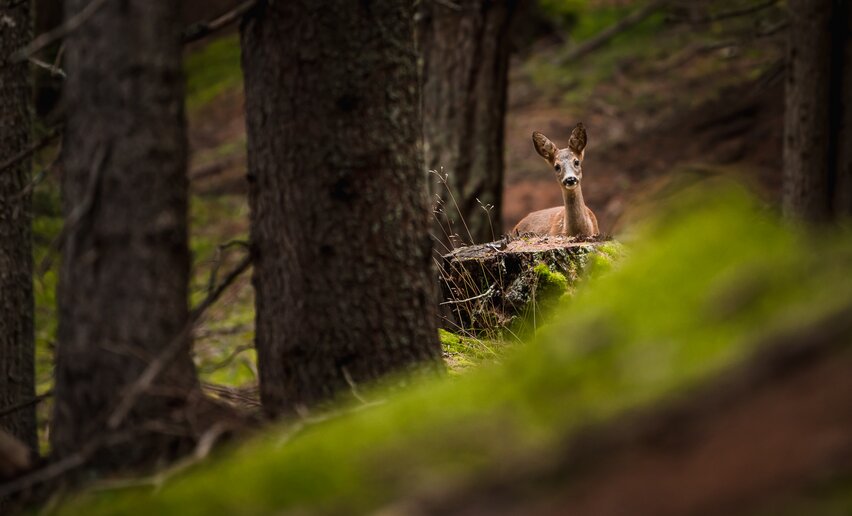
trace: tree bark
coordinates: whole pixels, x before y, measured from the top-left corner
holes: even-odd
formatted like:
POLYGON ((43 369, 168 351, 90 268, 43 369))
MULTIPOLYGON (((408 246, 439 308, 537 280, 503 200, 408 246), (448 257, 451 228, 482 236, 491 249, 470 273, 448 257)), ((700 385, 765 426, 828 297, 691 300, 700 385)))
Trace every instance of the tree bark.
POLYGON ((251 218, 257 326, 256 334, 262 403, 271 414, 284 413, 328 399, 349 387, 419 363, 438 364, 440 353, 436 328, 436 280, 432 262, 426 177, 419 142, 421 126, 411 1, 405 0, 376 0, 369 2, 336 2, 329 0, 294 0, 286 2, 262 2, 242 26, 243 66, 245 77, 251 218))
MULTIPOLYGON (((145 424, 156 419, 158 428, 174 428, 187 391, 197 385, 187 337, 176 341, 185 329, 188 317, 187 288, 190 261, 187 240, 186 132, 183 104, 180 4, 169 0, 126 0, 103 3, 93 16, 66 39, 66 94, 67 118, 61 162, 65 235, 58 297, 60 309, 56 371, 55 404, 51 440, 55 455, 60 458, 73 454, 93 438, 114 430, 132 439, 132 443, 102 449, 89 460, 95 469, 110 469, 146 463, 178 451, 177 440, 145 424), (154 359, 177 341, 181 349, 167 363, 164 370, 119 423, 106 422, 129 387, 154 359)), ((65 13, 78 13, 91 0, 65 0, 65 13)))
POLYGON ((842 71, 837 74, 838 83, 835 89, 838 95, 839 106, 837 111, 838 121, 838 130, 835 141, 836 149, 836 162, 835 167, 836 173, 834 207, 835 213, 838 217, 852 218, 852 8, 847 0, 837 0, 839 4, 839 13, 835 17, 835 21, 838 25, 837 31, 838 35, 837 42, 835 49, 836 54, 835 61, 842 71))
POLYGON ((811 222, 827 221, 831 216, 830 181, 830 137, 831 32, 832 0, 790 0, 788 5, 791 23, 787 58, 788 64, 786 88, 785 119, 783 208, 786 215, 811 222))
POLYGON ((451 248, 452 235, 458 235, 460 240, 471 243, 481 243, 495 240, 500 234, 503 179, 504 121, 506 108, 509 58, 509 26, 518 1, 477 0, 457 3, 458 9, 435 1, 421 2, 418 40, 422 55, 422 66, 425 158, 428 169, 447 174, 447 185, 435 184, 433 194, 440 198, 441 211, 432 230, 445 247, 442 252, 451 248), (494 206, 489 214, 480 203, 494 206), (454 200, 450 198, 447 188, 451 190, 454 200))
MULTIPOLYGON (((34 398, 34 332, 33 323, 34 309, 32 275, 31 199, 29 194, 23 194, 30 177, 30 160, 26 159, 6 170, 0 172, 0 408, 10 407, 34 398)), ((5 7, 10 2, 4 1, 0 6, 0 76, 0 154, 5 159, 18 154, 29 147, 31 123, 31 88, 28 63, 11 64, 4 62, 7 57, 27 43, 32 37, 29 2, 15 2, 13 7, 5 7)), ((0 427, 26 444, 32 452, 37 453, 36 420, 34 404, 0 417, 0 427)))

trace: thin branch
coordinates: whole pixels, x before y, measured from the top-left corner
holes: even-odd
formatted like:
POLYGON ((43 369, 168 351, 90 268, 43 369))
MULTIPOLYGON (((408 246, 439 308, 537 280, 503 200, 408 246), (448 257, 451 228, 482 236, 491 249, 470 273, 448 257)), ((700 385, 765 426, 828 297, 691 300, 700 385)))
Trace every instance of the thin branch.
POLYGON ((738 9, 734 9, 707 16, 703 18, 691 19, 685 19, 690 23, 696 24, 711 23, 732 18, 745 16, 756 13, 774 6, 778 3, 778 0, 767 0, 748 6, 743 7, 738 9))
POLYGON ((0 417, 4 417, 10 414, 37 404, 53 395, 53 391, 52 389, 31 398, 4 408, 0 409, 0 417))
POLYGON ((453 1, 449 0, 431 0, 437 4, 455 11, 461 11, 462 9, 461 5, 453 1))
POLYGON ((182 348, 189 337, 195 324, 205 312, 239 276, 249 268, 252 261, 251 256, 247 255, 232 269, 219 286, 208 293, 204 300, 192 310, 184 327, 149 365, 136 380, 129 385, 118 405, 108 419, 108 427, 113 430, 119 427, 135 405, 140 396, 150 388, 153 383, 182 348))
POLYGON ((48 145, 61 134, 61 127, 54 127, 45 136, 33 143, 27 148, 15 155, 9 158, 0 164, 0 174, 28 158, 48 145))
POLYGON ((54 43, 64 38, 78 29, 90 19, 108 0, 92 0, 79 12, 72 16, 68 17, 64 23, 57 27, 40 35, 27 45, 14 53, 11 57, 12 62, 20 62, 29 59, 37 53, 54 43))
POLYGON ((159 490, 169 479, 206 459, 213 447, 223 435, 231 429, 228 424, 220 421, 216 423, 203 433, 198 442, 192 455, 185 457, 168 468, 148 477, 138 478, 106 480, 89 487, 90 491, 102 491, 149 486, 159 490))
POLYGON ((440 303, 442 305, 456 304, 460 304, 476 300, 491 295, 494 291, 496 283, 490 286, 486 291, 481 294, 471 297, 465 299, 457 300, 450 300, 440 303))
POLYGON ((39 59, 34 57, 30 57, 29 60, 30 63, 49 72, 52 76, 56 76, 60 77, 64 79, 67 75, 64 70, 57 66, 43 61, 39 59))
POLYGON ((668 4, 670 0, 656 0, 626 16, 614 24, 603 30, 596 35, 580 43, 575 47, 566 55, 560 59, 560 63, 563 64, 580 59, 586 55, 597 50, 605 45, 616 36, 634 27, 668 4))
POLYGON ((184 30, 182 38, 183 43, 187 44, 202 39, 211 34, 237 21, 257 5, 258 0, 246 0, 230 11, 212 20, 199 22, 191 25, 184 30))

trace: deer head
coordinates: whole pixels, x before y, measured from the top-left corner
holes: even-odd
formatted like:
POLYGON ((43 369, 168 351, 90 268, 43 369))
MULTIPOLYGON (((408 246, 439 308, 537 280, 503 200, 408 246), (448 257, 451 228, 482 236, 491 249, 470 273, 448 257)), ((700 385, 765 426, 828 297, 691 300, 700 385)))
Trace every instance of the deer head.
POLYGON ((567 148, 558 149, 555 144, 540 132, 533 132, 532 137, 536 151, 548 162, 555 172, 562 188, 568 190, 572 190, 578 187, 582 178, 582 165, 587 138, 585 129, 582 123, 578 123, 572 132, 567 148))

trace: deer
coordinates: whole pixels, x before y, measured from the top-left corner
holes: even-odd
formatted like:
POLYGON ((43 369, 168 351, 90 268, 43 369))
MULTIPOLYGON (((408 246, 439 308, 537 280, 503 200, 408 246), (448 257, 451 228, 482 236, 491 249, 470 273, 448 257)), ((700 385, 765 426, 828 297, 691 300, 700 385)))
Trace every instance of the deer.
POLYGON ((586 130, 582 123, 578 123, 570 136, 567 148, 560 149, 541 132, 532 132, 532 140, 537 153, 548 163, 555 173, 562 191, 564 205, 530 213, 519 222, 512 231, 513 235, 533 234, 543 236, 591 237, 599 234, 596 216, 585 204, 581 188, 582 166, 587 139, 586 130))

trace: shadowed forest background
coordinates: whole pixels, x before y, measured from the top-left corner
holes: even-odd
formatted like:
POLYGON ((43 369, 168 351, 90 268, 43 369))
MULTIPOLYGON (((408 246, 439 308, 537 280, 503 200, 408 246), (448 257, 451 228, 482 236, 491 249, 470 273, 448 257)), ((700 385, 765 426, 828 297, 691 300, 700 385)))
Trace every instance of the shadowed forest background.
POLYGON ((852 513, 852 136, 852 9, 844 0, 437 0, 307 1, 0 0, 0 493, 0 514, 311 514, 844 515, 852 513), (568 149, 584 125, 582 195, 598 221, 600 236, 517 234, 512 230, 528 213, 569 202, 552 168, 530 138, 535 131, 568 149))

